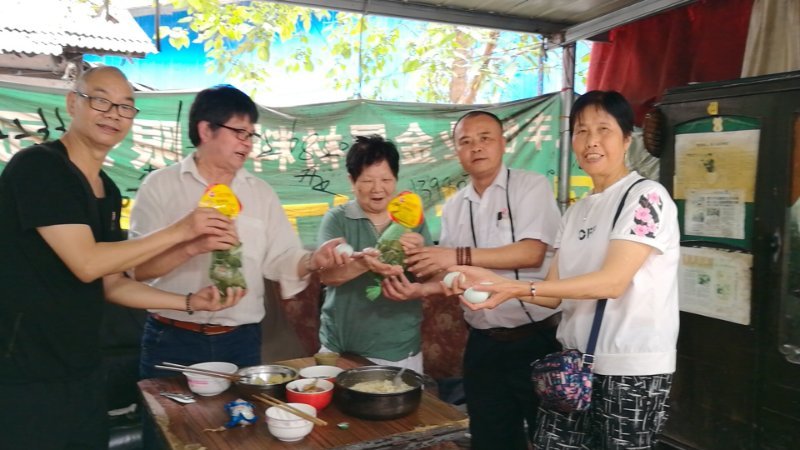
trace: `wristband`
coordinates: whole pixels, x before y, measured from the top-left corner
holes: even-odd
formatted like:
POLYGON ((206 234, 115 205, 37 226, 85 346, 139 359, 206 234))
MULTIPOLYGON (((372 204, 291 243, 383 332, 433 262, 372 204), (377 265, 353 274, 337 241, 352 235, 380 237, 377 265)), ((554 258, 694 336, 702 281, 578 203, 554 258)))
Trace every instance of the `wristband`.
POLYGON ((191 307, 190 302, 190 297, 194 294, 191 292, 185 295, 185 308, 186 312, 190 315, 194 315, 194 311, 191 307))
POLYGON ((530 293, 533 299, 537 298, 536 297, 536 287, 534 282, 532 280, 530 283, 530 293))

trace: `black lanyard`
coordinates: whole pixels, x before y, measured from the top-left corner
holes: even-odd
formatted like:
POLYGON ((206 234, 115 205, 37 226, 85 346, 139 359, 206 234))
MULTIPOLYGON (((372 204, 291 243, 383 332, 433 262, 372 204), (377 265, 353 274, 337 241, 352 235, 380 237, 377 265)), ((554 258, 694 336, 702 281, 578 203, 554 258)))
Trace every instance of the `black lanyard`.
MULTIPOLYGON (((507 208, 510 224, 512 243, 516 243, 514 224, 510 200, 510 169, 507 168, 507 175, 506 188, 505 192, 506 196, 507 208)), ((468 199, 469 205, 469 209, 471 232, 473 245, 476 249, 478 247, 474 223, 472 201, 468 199)), ((522 300, 518 299, 520 305, 527 316, 532 323, 535 322, 527 309, 526 309, 522 300)), ((519 281, 519 270, 514 268, 515 279, 519 281)))

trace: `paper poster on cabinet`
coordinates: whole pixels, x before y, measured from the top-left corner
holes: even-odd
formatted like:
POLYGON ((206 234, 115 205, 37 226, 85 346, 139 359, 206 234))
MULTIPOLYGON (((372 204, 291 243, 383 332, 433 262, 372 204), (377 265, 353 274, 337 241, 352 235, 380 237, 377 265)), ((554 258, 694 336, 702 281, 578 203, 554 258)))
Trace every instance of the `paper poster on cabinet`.
POLYGON ((756 175, 759 137, 760 130, 732 131, 677 134, 675 137, 676 169, 674 188, 675 199, 687 199, 688 190, 723 190, 743 192, 743 202, 753 203, 756 175))
POLYGON ((686 191, 686 197, 684 221, 685 235, 719 237, 735 239, 745 239, 745 214, 744 191, 740 189, 732 190, 719 189, 715 190, 705 189, 691 189, 686 191))
POLYGON ((679 288, 680 310, 745 325, 750 325, 751 298, 751 277, 752 255, 748 254, 710 248, 681 247, 681 263, 679 267, 679 288))

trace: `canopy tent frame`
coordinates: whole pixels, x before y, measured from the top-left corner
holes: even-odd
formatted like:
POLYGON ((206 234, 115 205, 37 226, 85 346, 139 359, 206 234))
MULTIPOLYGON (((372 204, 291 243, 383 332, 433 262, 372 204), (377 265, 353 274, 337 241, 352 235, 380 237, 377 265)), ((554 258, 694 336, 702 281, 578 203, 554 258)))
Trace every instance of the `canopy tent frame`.
MULTIPOLYGON (((562 104, 561 131, 559 142, 559 158, 557 200, 563 213, 569 205, 570 178, 569 173, 570 155, 569 117, 574 94, 575 62, 575 44, 578 40, 589 39, 615 28, 672 9, 692 3, 697 0, 626 0, 587 2, 580 12, 584 20, 550 20, 527 13, 528 0, 496 0, 490 3, 493 10, 488 9, 487 2, 480 2, 476 5, 475 0, 423 1, 411 2, 407 0, 253 0, 276 2, 316 8, 337 10, 356 13, 453 24, 544 35, 549 43, 562 47, 562 62, 563 72, 561 98, 562 104), (601 11, 597 14, 592 14, 593 10, 601 11), (593 8, 601 5, 605 8, 593 8)), ((559 0, 539 1, 530 3, 531 7, 537 6, 539 11, 547 10, 551 17, 576 17, 573 3, 559 0)))

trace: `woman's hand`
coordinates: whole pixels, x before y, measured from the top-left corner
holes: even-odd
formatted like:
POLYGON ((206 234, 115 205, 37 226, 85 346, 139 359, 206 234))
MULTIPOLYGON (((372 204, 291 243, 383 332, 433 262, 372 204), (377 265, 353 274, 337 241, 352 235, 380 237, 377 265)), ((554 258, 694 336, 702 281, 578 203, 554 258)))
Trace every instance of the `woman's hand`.
POLYGON ((511 280, 501 276, 490 270, 478 267, 470 266, 453 266, 448 269, 449 272, 460 272, 466 279, 463 283, 457 278, 453 284, 456 290, 469 287, 476 291, 490 292, 490 296, 486 301, 476 304, 468 302, 461 294, 459 297, 462 303, 471 310, 475 311, 483 309, 492 309, 504 302, 510 299, 525 296, 526 292, 524 290, 528 283, 515 280, 511 280))
POLYGON ((358 256, 362 258, 368 269, 370 271, 384 277, 397 276, 403 274, 403 268, 398 265, 392 265, 382 262, 379 258, 380 252, 376 249, 368 247, 362 250, 358 256))
POLYGON ((215 286, 208 286, 189 296, 189 304, 192 310, 199 311, 216 311, 235 306, 247 293, 246 289, 230 287, 226 289, 226 296, 224 304, 218 290, 215 286))
POLYGON ((386 277, 382 282, 382 292, 383 296, 391 300, 402 301, 418 299, 426 295, 423 284, 416 282, 412 282, 402 273, 397 276, 386 277))

